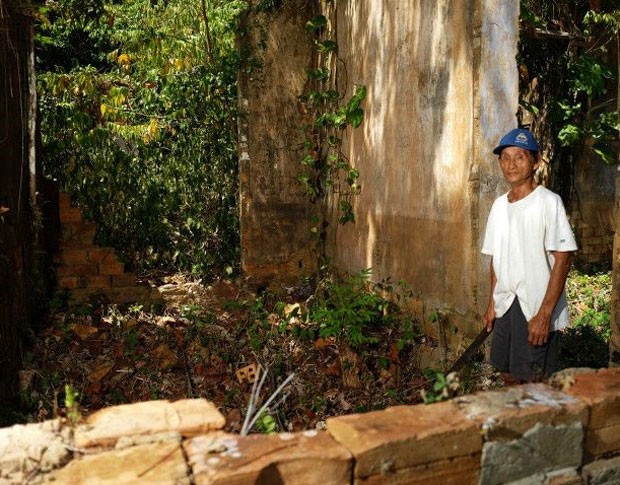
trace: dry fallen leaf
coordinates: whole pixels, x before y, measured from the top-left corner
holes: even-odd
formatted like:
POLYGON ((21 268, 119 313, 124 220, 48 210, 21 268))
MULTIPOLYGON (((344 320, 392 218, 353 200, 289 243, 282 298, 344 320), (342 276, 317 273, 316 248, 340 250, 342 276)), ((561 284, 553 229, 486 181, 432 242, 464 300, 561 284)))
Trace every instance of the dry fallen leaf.
POLYGON ((109 362, 101 364, 94 369, 88 376, 88 380, 93 383, 99 382, 114 368, 114 364, 109 362))
POLYGON ((72 324, 69 328, 82 340, 86 339, 92 335, 98 332, 98 330, 96 327, 83 324, 72 324))

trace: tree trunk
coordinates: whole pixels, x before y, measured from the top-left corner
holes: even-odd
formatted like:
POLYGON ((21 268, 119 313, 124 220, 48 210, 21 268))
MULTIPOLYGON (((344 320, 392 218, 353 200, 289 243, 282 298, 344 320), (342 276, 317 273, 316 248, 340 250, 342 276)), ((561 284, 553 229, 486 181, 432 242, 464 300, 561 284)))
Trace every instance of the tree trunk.
MULTIPOLYGON (((610 366, 620 366, 620 171, 616 171, 614 222, 615 231, 613 245, 612 270, 611 314, 610 364, 610 366)), ((620 35, 617 39, 618 43, 617 49, 618 55, 617 61, 620 68, 620 35)), ((620 78, 619 76, 617 89, 618 93, 618 109, 620 112, 620 78)))

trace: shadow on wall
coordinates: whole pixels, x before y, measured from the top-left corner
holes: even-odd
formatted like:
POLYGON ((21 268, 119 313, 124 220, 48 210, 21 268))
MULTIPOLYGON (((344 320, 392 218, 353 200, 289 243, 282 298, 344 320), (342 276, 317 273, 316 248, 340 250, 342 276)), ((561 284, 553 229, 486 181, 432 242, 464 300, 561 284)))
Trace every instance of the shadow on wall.
POLYGON ((470 278, 464 256, 468 258, 471 238, 467 189, 472 150, 473 119, 472 41, 473 8, 466 2, 443 1, 402 3, 365 0, 348 4, 339 15, 338 42, 346 68, 340 71, 340 92, 358 82, 367 85, 366 118, 361 128, 351 131, 344 147, 352 165, 360 169, 362 192, 355 202, 356 224, 337 228, 338 264, 349 272, 372 266, 374 279, 403 279, 412 285, 415 292, 422 292, 440 300, 459 298, 457 306, 467 307, 467 295, 462 296, 470 278))

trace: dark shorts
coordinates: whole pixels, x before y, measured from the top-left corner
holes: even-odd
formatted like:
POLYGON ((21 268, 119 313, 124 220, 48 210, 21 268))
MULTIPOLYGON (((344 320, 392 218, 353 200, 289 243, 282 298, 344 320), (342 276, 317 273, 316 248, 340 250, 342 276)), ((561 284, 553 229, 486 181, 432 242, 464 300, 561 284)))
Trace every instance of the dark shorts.
POLYGON ((539 381, 555 372, 558 351, 557 340, 557 332, 550 332, 547 344, 540 346, 531 346, 528 342, 528 323, 522 311, 517 297, 504 316, 495 319, 490 356, 490 363, 500 371, 510 373, 514 379, 531 382, 539 381))

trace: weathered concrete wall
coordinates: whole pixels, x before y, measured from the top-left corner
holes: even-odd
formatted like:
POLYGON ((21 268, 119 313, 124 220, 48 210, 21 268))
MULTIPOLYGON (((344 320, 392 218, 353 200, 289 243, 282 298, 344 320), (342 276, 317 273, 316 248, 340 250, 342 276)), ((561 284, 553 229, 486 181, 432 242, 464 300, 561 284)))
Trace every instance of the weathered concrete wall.
POLYGON ((272 435, 257 434, 241 436, 223 432, 224 418, 212 404, 202 399, 175 401, 152 401, 113 407, 99 411, 74 428, 59 420, 0 429, 0 480, 7 483, 95 483, 128 484, 138 483, 227 485, 236 484, 426 484, 430 483, 491 485, 506 483, 541 484, 620 484, 620 369, 571 369, 555 376, 554 381, 560 390, 541 384, 532 384, 460 397, 453 400, 429 405, 399 406, 380 411, 329 418, 323 431, 312 430, 272 435))
POLYGON ((20 364, 20 338, 19 329, 25 327, 29 320, 29 266, 32 260, 31 247, 32 238, 30 194, 32 177, 30 163, 30 116, 29 63, 31 48, 31 26, 29 21, 10 9, 5 9, 0 3, 0 81, 2 85, 0 92, 0 349, 0 401, 15 397, 17 369, 20 364))
POLYGON ((451 322, 472 333, 488 296, 488 261, 478 255, 489 208, 495 197, 505 190, 496 159, 490 152, 503 132, 516 126, 518 88, 515 58, 518 38, 518 2, 464 1, 418 1, 403 3, 369 0, 337 4, 337 17, 339 54, 346 69, 339 69, 339 76, 348 78, 349 86, 358 83, 367 85, 366 116, 362 127, 349 132, 345 144, 346 156, 360 172, 361 194, 354 201, 356 224, 339 227, 334 219, 331 225, 335 232, 328 248, 332 259, 340 269, 352 272, 371 267, 374 280, 404 280, 425 303, 425 314, 438 310, 461 314, 451 322))
POLYGON ((240 38, 241 50, 251 57, 239 76, 240 122, 240 188, 242 269, 256 284, 266 284, 275 279, 282 280, 292 279, 315 269, 318 259, 316 244, 311 241, 310 234, 312 216, 320 211, 310 201, 297 179, 303 156, 303 126, 309 122, 300 111, 298 97, 303 94, 307 79, 307 70, 313 67, 314 45, 304 26, 317 12, 315 2, 294 0, 283 2, 283 6, 266 11, 256 11, 248 15, 243 29, 246 33, 240 38))

